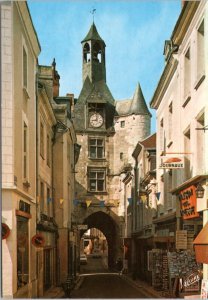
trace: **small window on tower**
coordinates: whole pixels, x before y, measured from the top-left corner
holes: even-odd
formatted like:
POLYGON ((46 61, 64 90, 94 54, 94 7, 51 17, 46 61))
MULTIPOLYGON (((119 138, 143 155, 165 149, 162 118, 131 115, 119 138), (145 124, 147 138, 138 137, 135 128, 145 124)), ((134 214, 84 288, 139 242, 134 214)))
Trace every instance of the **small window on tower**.
POLYGON ((122 151, 120 154, 120 160, 123 160, 124 155, 122 151))
POLYGON ((121 121, 120 124, 121 128, 124 128, 125 126, 125 121, 121 121))
POLYGON ((88 43, 87 42, 84 46, 83 50, 83 54, 84 62, 89 62, 91 58, 90 51, 90 47, 88 43))

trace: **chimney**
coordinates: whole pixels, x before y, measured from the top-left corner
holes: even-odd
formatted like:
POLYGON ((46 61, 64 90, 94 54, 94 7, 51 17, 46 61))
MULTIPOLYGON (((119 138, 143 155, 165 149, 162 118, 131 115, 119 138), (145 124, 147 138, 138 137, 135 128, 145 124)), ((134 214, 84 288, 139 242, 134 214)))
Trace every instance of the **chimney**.
POLYGON ((55 57, 52 63, 52 68, 53 84, 53 96, 54 98, 59 96, 59 88, 60 86, 59 81, 60 77, 57 71, 56 70, 56 66, 55 57))

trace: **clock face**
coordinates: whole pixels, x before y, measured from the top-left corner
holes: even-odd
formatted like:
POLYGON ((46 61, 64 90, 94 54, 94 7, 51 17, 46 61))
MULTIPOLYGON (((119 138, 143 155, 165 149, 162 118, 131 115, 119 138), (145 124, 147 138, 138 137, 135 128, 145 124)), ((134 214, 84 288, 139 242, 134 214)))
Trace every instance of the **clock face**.
POLYGON ((103 118, 99 113, 95 113, 91 115, 90 120, 90 124, 94 127, 98 128, 99 127, 103 124, 103 118))

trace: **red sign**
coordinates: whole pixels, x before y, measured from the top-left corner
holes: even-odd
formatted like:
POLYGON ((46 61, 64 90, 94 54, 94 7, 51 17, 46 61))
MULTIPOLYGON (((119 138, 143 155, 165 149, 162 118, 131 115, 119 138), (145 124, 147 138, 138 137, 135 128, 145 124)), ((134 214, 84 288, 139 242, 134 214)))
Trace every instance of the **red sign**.
POLYGON ((10 229, 7 224, 3 223, 2 224, 2 240, 7 238, 8 237, 10 233, 10 229))
POLYGON ((193 185, 179 192, 179 198, 181 206, 181 215, 183 219, 190 219, 194 218, 199 217, 199 214, 196 209, 196 187, 193 185))
POLYGON ((45 242, 44 237, 42 235, 38 234, 37 233, 35 236, 34 235, 31 241, 32 243, 35 247, 43 247, 45 242))

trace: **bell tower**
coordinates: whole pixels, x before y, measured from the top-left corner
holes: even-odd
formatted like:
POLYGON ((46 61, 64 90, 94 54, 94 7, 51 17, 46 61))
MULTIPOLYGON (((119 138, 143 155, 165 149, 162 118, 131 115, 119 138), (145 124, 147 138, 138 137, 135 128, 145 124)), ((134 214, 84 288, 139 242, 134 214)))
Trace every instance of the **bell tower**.
POLYGON ((83 83, 88 76, 91 82, 92 83, 97 82, 102 80, 106 83, 106 77, 105 56, 105 43, 100 36, 97 31, 97 29, 94 23, 94 21, 87 35, 82 41, 82 46, 83 60, 82 71, 83 83))

